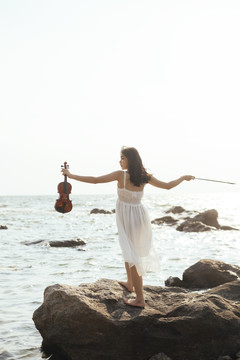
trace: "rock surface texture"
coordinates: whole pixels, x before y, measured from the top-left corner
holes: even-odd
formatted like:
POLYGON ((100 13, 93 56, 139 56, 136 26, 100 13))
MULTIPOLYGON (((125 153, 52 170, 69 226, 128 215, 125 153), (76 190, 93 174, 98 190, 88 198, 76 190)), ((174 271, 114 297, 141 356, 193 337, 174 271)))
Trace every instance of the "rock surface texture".
POLYGON ((153 358, 157 359, 161 354, 174 360, 216 360, 220 356, 236 354, 240 348, 240 281, 236 280, 202 293, 191 292, 177 287, 167 287, 145 286, 146 309, 133 308, 124 304, 123 297, 132 296, 117 281, 103 279, 91 284, 82 284, 76 287, 56 284, 45 289, 43 304, 34 312, 33 319, 36 326, 43 338, 43 349, 46 353, 57 355, 59 359, 80 360, 146 360, 153 358))

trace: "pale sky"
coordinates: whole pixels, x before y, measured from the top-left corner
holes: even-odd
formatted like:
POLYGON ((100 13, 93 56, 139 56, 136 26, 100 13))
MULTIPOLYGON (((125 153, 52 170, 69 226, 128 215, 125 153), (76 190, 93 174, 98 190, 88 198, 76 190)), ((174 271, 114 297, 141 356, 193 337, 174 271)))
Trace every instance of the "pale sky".
MULTIPOLYGON (((147 169, 161 180, 168 181, 186 174, 240 183, 239 155, 240 151, 239 131, 240 109, 240 0, 30 0, 0 0, 0 55, 1 63, 0 70, 1 168, 0 195, 57 194, 57 184, 63 180, 59 167, 65 160, 69 163, 71 172, 83 175, 102 175, 119 169, 120 148, 124 145, 137 147, 147 169)), ((100 185, 90 185, 73 182, 73 194, 89 193, 114 192, 116 184, 100 185)), ((183 185, 182 190, 229 191, 231 186, 194 181, 189 186, 183 185)), ((238 185, 233 191, 239 191, 238 185)))

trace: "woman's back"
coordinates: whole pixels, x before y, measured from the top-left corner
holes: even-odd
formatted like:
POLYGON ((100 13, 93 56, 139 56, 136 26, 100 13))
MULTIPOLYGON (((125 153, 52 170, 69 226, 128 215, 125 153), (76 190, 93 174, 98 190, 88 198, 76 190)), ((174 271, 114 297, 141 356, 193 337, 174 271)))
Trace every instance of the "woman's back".
POLYGON ((120 181, 118 188, 118 197, 120 201, 131 204, 140 204, 142 199, 143 195, 144 184, 138 187, 131 183, 129 174, 128 173, 124 171, 123 174, 123 185, 120 181))

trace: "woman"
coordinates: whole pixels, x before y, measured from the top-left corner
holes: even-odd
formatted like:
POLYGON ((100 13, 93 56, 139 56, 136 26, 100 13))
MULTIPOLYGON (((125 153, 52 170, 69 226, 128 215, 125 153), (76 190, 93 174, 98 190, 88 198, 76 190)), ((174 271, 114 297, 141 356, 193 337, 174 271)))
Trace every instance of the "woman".
POLYGON ((184 181, 188 181, 195 178, 189 175, 182 176, 178 179, 168 182, 163 182, 148 174, 142 163, 142 161, 137 150, 132 147, 122 147, 121 154, 120 165, 123 170, 113 172, 109 174, 97 177, 73 175, 67 169, 63 169, 62 173, 70 178, 78 181, 96 184, 117 181, 118 197, 116 208, 116 217, 119 236, 119 241, 125 263, 127 278, 126 282, 118 282, 130 292, 136 291, 136 299, 125 299, 124 302, 128 305, 143 308, 145 307, 142 276, 148 271, 157 271, 159 262, 152 243, 152 235, 150 219, 146 210, 141 201, 145 185, 148 184, 163 189, 172 189, 184 181))

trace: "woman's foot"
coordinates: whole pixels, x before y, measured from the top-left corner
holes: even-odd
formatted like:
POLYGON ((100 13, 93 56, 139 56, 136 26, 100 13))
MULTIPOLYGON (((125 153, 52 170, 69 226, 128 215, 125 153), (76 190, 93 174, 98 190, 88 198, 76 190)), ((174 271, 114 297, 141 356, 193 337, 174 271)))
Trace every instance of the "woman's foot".
POLYGON ((124 299, 124 303, 133 307, 144 308, 145 308, 145 302, 144 300, 132 299, 124 299))
POLYGON ((122 281, 118 281, 118 283, 128 290, 129 292, 133 292, 133 285, 132 285, 127 282, 122 281))

